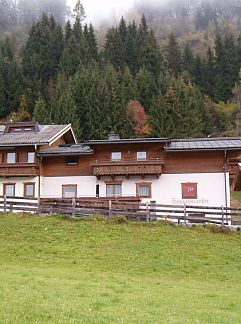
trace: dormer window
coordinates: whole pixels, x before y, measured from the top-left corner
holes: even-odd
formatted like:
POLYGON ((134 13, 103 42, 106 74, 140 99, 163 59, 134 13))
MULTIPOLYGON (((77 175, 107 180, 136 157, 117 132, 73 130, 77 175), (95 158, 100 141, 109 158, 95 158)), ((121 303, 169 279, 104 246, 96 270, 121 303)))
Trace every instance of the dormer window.
POLYGON ((11 123, 7 124, 5 128, 4 133, 27 133, 38 132, 39 130, 38 124, 35 122, 19 122, 15 123, 11 123))
POLYGON ((121 152, 112 152, 111 155, 111 160, 114 161, 120 161, 121 159, 121 152))

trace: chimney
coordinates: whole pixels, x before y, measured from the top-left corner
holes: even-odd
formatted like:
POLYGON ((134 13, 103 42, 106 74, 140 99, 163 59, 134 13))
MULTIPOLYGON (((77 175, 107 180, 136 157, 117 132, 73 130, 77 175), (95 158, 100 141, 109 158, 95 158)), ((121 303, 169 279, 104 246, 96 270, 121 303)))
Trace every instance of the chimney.
POLYGON ((108 136, 108 140, 110 141, 119 140, 120 139, 119 135, 114 133, 115 132, 110 132, 108 136))

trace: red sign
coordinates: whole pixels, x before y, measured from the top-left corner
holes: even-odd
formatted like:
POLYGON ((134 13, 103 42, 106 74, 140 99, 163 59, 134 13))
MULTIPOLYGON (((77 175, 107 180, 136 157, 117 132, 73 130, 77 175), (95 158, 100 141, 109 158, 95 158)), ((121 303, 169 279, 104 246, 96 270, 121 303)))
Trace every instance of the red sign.
POLYGON ((190 183, 182 183, 182 199, 197 199, 197 183, 192 183, 188 182, 190 183))

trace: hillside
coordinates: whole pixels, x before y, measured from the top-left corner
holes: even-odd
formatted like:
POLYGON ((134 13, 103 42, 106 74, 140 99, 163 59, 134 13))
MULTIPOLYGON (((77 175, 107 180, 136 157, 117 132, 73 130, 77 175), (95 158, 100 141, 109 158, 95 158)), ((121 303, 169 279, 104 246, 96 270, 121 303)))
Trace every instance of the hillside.
POLYGON ((158 323, 162 322, 169 323, 239 323, 241 314, 240 306, 241 300, 240 263, 241 246, 240 241, 240 234, 234 233, 230 234, 212 233, 207 229, 199 228, 188 229, 164 224, 107 223, 103 221, 69 221, 59 217, 43 217, 0 214, 0 280, 1 284, 0 299, 0 322, 7 323, 65 323, 158 323))
MULTIPOLYGON (((211 0, 191 3, 187 1, 166 1, 162 8, 157 3, 137 2, 133 10, 120 20, 116 26, 110 26, 96 31, 94 25, 85 23, 85 13, 81 0, 77 2, 71 21, 63 22, 66 12, 65 0, 61 0, 63 7, 58 13, 46 6, 46 13, 41 13, 42 7, 36 4, 35 13, 29 22, 28 10, 23 11, 20 16, 11 11, 6 24, 0 28, 0 122, 34 120, 44 124, 60 124, 71 123, 79 141, 107 137, 110 131, 114 131, 124 138, 139 137, 158 137, 181 138, 216 136, 241 136, 240 105, 241 88, 240 81, 241 57, 241 10, 238 10, 240 1, 229 0, 228 5, 222 0, 219 4, 211 0), (12 25, 11 14, 16 18, 12 25)), ((0 12, 6 7, 2 6, 0 12)))

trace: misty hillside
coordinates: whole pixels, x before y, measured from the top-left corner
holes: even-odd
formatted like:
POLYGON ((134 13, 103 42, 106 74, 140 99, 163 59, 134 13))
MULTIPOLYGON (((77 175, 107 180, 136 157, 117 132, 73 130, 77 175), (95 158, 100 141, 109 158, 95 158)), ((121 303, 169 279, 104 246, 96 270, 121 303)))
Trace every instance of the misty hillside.
POLYGON ((182 44, 188 41, 190 41, 193 48, 197 51, 202 51, 212 45, 214 45, 214 38, 217 33, 224 34, 228 32, 231 32, 238 36, 241 29, 241 0, 235 0, 165 0, 161 1, 157 0, 153 0, 149 1, 145 0, 136 0, 134 7, 129 13, 127 18, 139 20, 144 12, 148 24, 155 32, 156 37, 159 41, 161 46, 165 46, 170 33, 174 33, 182 44))
POLYGON ((71 16, 64 0, 55 0, 51 2, 44 0, 0 0, 0 122, 34 120, 43 124, 54 123, 72 123, 79 140, 105 138, 111 130, 123 137, 193 137, 241 135, 241 87, 240 80, 241 58, 241 42, 239 1, 220 2, 210 1, 199 1, 195 4, 188 1, 165 2, 162 6, 154 2, 148 5, 144 2, 138 1, 133 9, 114 26, 108 25, 97 30, 94 24, 87 24, 82 3, 78 0, 71 16), (71 21, 66 19, 72 17, 71 21))

